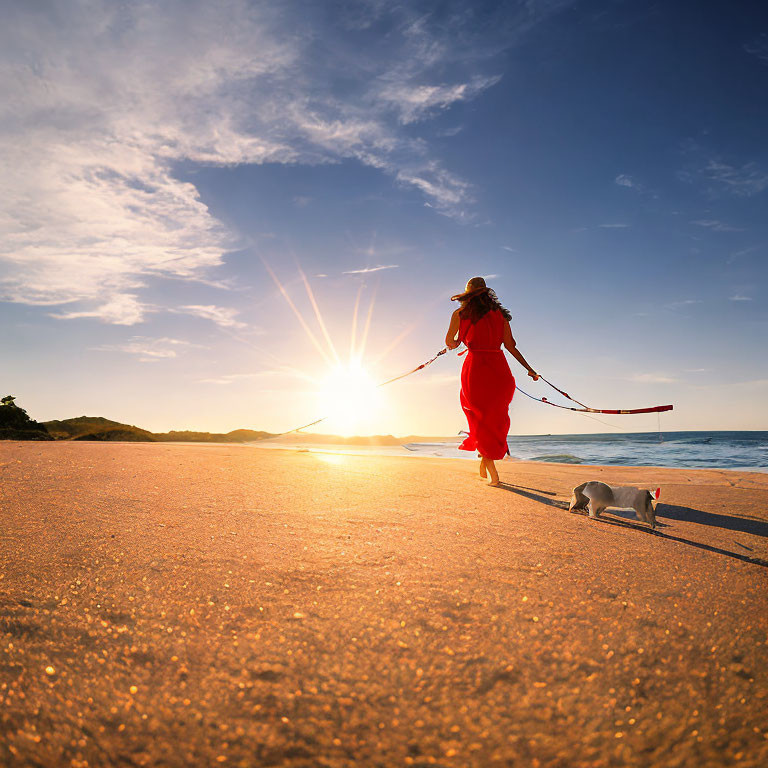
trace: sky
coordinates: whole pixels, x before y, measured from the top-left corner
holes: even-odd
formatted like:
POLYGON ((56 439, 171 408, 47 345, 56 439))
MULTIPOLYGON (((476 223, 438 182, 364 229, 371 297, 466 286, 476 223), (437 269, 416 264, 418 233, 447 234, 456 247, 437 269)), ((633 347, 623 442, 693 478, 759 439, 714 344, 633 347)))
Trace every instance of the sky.
MULTIPOLYGON (((331 413, 314 431, 450 436, 467 427, 458 400, 461 359, 454 354, 358 403, 355 392, 414 368, 441 349, 456 294, 474 274, 484 276, 510 311, 517 345, 537 371, 594 408, 630 408, 673 402, 676 410, 663 416, 587 417, 536 403, 517 393, 511 409, 513 434, 710 429, 768 429, 768 11, 762 3, 533 0, 474 2, 171 0, 152 2, 0 1, 0 324, 0 387, 39 420, 96 414, 156 431, 258 429, 282 432, 331 413)), ((533 383, 510 357, 517 383, 528 393, 558 399, 542 382, 533 383)))

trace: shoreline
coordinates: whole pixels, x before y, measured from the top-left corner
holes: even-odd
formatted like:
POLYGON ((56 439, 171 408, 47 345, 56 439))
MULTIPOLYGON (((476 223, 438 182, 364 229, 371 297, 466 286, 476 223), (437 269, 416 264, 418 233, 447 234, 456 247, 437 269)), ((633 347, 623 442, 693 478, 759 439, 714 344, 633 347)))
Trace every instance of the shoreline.
MULTIPOLYGON (((476 461, 477 457, 470 451, 467 456, 443 456, 409 450, 403 446, 360 446, 311 443, 275 444, 268 446, 260 442, 242 444, 255 448, 261 448, 265 450, 282 450, 300 453, 322 453, 344 455, 398 457, 406 458, 451 460, 460 461, 476 461), (398 448, 403 450, 399 453, 398 448)), ((529 463, 558 466, 589 467, 627 467, 667 469, 728 471, 746 473, 768 474, 768 467, 740 466, 729 467, 650 464, 607 464, 598 462, 584 461, 563 462, 515 457, 510 457, 497 461, 500 466, 510 463, 529 463)))
MULTIPOLYGON (((104 446, 159 445, 220 448, 227 447, 235 448, 239 447, 298 453, 357 456, 366 457, 421 459, 433 459, 443 461, 476 461, 477 457, 469 452, 467 456, 457 455, 445 456, 409 450, 402 445, 371 445, 304 443, 276 443, 265 445, 268 441, 239 442, 183 441, 156 441, 152 442, 132 441, 83 441, 65 440, 43 441, 23 441, 5 440, 0 442, 0 448, 4 445, 52 444, 86 444, 104 446)), ((542 459, 519 457, 508 457, 497 462, 497 466, 507 466, 513 464, 531 464, 560 467, 584 467, 613 469, 628 468, 644 469, 729 472, 768 475, 768 466, 712 466, 622 463, 611 464, 588 461, 561 462, 542 459)))

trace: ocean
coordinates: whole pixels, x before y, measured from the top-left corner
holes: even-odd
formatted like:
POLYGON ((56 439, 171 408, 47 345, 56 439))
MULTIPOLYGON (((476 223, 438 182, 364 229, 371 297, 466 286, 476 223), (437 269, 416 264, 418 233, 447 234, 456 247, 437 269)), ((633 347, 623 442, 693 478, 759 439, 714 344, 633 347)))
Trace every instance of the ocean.
MULTIPOLYGON (((689 432, 580 434, 565 435, 508 436, 509 453, 513 458, 531 461, 577 464, 652 466, 687 468, 744 470, 768 472, 768 431, 693 431, 689 432)), ((302 443, 298 434, 296 442, 268 445, 263 447, 293 448, 312 452, 389 455, 403 455, 448 458, 475 459, 475 454, 458 450, 458 441, 406 443, 401 446, 361 446, 302 443)))
MULTIPOLYGON (((690 431, 692 432, 583 434, 531 436, 509 436, 508 441, 511 457, 532 461, 583 464, 650 466, 696 468, 745 469, 755 471, 768 471, 768 431, 690 431)), ((413 453, 456 457, 467 456, 466 452, 458 450, 455 443, 431 444, 413 443, 403 446, 413 453)))

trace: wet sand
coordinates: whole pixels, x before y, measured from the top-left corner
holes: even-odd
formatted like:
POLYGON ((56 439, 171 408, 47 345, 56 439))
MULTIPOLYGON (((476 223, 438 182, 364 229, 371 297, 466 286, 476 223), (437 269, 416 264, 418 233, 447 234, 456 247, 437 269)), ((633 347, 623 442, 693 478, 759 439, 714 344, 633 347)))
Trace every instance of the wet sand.
POLYGON ((499 467, 504 489, 485 487, 471 462, 267 451, 252 447, 160 444, 0 443, 0 764, 7 766, 187 765, 300 766, 755 766, 768 764, 768 476, 753 473, 504 463, 499 467), (588 479, 663 487, 656 535, 639 522, 610 513, 597 522, 566 511, 571 487, 588 479))

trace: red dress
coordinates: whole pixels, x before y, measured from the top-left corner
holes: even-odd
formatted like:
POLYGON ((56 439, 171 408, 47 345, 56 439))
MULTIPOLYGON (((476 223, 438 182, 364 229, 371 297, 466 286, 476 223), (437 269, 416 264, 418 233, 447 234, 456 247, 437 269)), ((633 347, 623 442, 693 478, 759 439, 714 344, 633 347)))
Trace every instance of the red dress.
POLYGON ((491 310, 473 325, 469 319, 460 319, 459 340, 467 346, 468 350, 462 367, 460 400, 469 424, 469 435, 458 447, 463 450, 477 451, 484 457, 494 460, 502 459, 508 452, 507 439, 510 424, 509 407, 515 391, 515 381, 501 347, 505 321, 501 311, 491 310))

